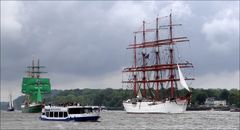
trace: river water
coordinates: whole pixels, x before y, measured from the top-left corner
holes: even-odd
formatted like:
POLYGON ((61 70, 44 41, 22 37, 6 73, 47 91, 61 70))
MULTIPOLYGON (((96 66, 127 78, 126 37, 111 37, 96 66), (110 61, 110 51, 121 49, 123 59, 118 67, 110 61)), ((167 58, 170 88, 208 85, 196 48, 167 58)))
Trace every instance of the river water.
POLYGON ((239 130, 240 126, 239 122, 240 114, 239 112, 217 111, 188 111, 182 114, 127 114, 123 111, 106 111, 101 113, 101 117, 98 122, 76 122, 72 121, 68 122, 54 121, 42 121, 39 119, 40 113, 36 114, 25 113, 21 113, 20 111, 11 112, 1 111, 1 129, 229 129, 233 130, 234 129, 239 130))

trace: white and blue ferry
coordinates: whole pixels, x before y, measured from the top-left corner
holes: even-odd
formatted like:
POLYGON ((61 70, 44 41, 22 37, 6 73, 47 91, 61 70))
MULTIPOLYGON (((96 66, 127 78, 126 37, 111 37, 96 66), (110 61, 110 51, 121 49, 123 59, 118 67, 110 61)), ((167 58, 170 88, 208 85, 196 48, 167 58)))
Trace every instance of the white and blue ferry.
POLYGON ((100 107, 96 106, 65 106, 67 107, 59 106, 46 106, 42 109, 42 113, 40 117, 41 120, 56 121, 72 121, 70 120, 77 121, 97 121, 100 117, 100 107))

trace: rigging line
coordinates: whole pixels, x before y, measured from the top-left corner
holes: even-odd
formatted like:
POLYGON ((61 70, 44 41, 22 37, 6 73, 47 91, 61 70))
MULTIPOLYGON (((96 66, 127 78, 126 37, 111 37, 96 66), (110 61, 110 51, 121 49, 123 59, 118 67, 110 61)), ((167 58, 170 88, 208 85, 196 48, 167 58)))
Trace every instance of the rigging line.
POLYGON ((179 93, 177 83, 177 81, 173 82, 175 83, 175 87, 176 89, 175 90, 177 95, 175 96, 179 97, 179 93))
POLYGON ((138 89, 137 91, 139 91, 139 88, 141 91, 141 83, 137 83, 138 89))
MULTIPOLYGON (((192 76, 195 77, 195 67, 194 67, 190 70, 192 70, 192 76)), ((190 41, 186 42, 189 43, 188 45, 190 51, 192 48, 192 44, 191 46, 190 41)), ((194 61, 191 59, 193 59, 191 54, 189 57, 190 62, 191 61, 194 61)), ((191 82, 190 82, 191 84, 193 83, 191 82)))
POLYGON ((176 60, 175 58, 177 64, 179 59, 179 62, 181 62, 181 56, 179 52, 179 50, 177 46, 174 46, 175 49, 173 50, 177 50, 176 51, 175 55, 177 53, 178 58, 177 56, 178 59, 176 60))

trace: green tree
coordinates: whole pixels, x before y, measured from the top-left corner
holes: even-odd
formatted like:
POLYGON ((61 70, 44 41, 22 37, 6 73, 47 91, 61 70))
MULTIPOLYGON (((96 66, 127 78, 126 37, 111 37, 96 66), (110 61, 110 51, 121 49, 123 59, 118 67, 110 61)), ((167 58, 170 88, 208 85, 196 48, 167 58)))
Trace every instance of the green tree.
POLYGON ((237 105, 235 106, 240 107, 240 90, 235 89, 231 89, 230 91, 229 98, 229 104, 232 105, 237 105))
POLYGON ((220 89, 208 89, 206 90, 208 97, 214 97, 218 98, 221 92, 220 89))
POLYGON ((207 97, 207 94, 203 92, 202 92, 198 94, 197 93, 196 100, 200 106, 201 105, 204 104, 205 101, 207 97))
POLYGON ((228 102, 229 92, 229 91, 225 89, 223 89, 220 94, 219 98, 222 100, 227 100, 228 102))

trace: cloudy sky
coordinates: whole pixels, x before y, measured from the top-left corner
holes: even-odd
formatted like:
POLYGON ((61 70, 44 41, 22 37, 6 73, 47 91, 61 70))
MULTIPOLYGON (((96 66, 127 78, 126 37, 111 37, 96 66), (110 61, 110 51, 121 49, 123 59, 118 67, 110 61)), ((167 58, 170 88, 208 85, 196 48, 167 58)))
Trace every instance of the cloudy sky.
POLYGON ((172 8, 174 20, 184 25, 181 26, 182 34, 190 39, 190 44, 186 44, 183 50, 183 54, 187 56, 194 65, 194 75, 196 79, 191 86, 195 88, 239 88, 239 1, 225 2, 187 2, 183 1, 165 2, 157 2, 153 1, 145 2, 125 2, 121 1, 113 2, 99 2, 95 1, 87 2, 67 1, 35 2, 27 1, 13 2, 1 1, 1 100, 7 100, 9 92, 13 93, 14 99, 21 94, 21 82, 22 78, 25 74, 26 66, 30 64, 33 57, 41 59, 41 65, 45 65, 48 73, 43 76, 50 77, 53 89, 94 88, 122 88, 121 84, 122 76, 121 72, 122 68, 130 63, 129 59, 130 55, 126 48, 132 41, 132 32, 138 30, 143 20, 149 21, 153 21, 156 16, 168 16, 172 8))

